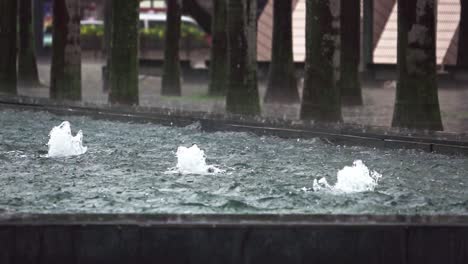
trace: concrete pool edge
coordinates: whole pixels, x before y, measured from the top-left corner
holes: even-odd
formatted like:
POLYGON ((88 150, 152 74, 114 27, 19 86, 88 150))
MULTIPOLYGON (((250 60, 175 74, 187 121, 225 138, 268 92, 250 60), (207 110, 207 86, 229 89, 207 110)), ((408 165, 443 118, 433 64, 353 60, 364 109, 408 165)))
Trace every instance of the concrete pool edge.
POLYGON ((174 214, 116 213, 64 213, 60 214, 38 213, 0 213, 0 227, 9 226, 61 225, 63 226, 76 225, 131 225, 138 226, 209 227, 252 227, 267 226, 271 227, 312 226, 399 226, 408 227, 415 226, 438 227, 464 227, 468 228, 468 215, 386 215, 354 214, 339 215, 337 214, 174 214))
POLYGON ((434 152, 443 154, 468 155, 468 137, 465 133, 429 132, 425 131, 420 134, 407 134, 407 132, 401 134, 389 133, 384 129, 372 127, 363 127, 346 124, 323 126, 298 124, 294 124, 289 121, 265 120, 246 119, 222 115, 196 112, 178 111, 172 112, 168 109, 150 108, 136 108, 120 106, 82 106, 78 104, 65 105, 57 104, 50 100, 25 97, 13 98, 0 96, 0 108, 39 111, 44 111, 59 115, 82 115, 96 118, 122 121, 149 122, 163 125, 186 126, 199 121, 202 130, 207 132, 224 131, 249 132, 259 135, 277 136, 283 138, 321 138, 328 142, 339 145, 361 146, 385 149, 415 149, 427 152, 434 152))
POLYGON ((81 215, 50 215, 14 214, 7 218, 4 213, 0 219, 0 264, 30 263, 200 263, 335 263, 383 263, 464 264, 468 263, 468 216, 390 216, 276 215, 141 215, 81 215))

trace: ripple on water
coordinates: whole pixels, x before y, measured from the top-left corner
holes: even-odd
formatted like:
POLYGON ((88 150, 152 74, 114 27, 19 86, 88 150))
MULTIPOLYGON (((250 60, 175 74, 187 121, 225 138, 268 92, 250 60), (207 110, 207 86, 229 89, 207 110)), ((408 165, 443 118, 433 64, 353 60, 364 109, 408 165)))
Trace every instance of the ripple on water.
POLYGON ((468 163, 465 157, 449 156, 402 150, 377 150, 360 147, 337 147, 318 140, 286 140, 273 137, 260 137, 247 133, 203 133, 196 125, 185 128, 164 127, 156 125, 106 121, 74 116, 60 117, 41 112, 0 111, 0 122, 3 126, 0 132, 0 210, 31 212, 73 213, 77 212, 217 213, 359 213, 389 214, 393 213, 468 214, 468 176, 468 163), (355 193, 313 191, 313 180, 325 177, 331 186, 337 186, 337 171, 361 159, 372 173, 373 169, 383 175, 374 190, 355 193), (50 130, 64 119, 87 133, 81 143, 90 149, 83 155, 48 159, 42 156, 48 151, 47 143, 50 130), (164 173, 178 164, 176 152, 178 146, 190 146, 195 143, 206 156, 205 165, 215 164, 227 171, 221 174, 164 173))

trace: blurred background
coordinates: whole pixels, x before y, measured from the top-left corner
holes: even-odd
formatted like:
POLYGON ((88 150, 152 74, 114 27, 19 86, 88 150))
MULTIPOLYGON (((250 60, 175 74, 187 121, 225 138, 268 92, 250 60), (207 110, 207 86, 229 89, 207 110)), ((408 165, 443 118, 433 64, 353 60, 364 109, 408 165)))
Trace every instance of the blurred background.
MULTIPOLYGON (((212 42, 211 29, 211 21, 213 14, 213 2, 209 0, 182 0, 181 32, 179 50, 182 87, 181 96, 161 96, 161 79, 164 60, 167 6, 164 0, 140 1, 138 30, 139 90, 139 106, 159 107, 180 110, 225 113, 225 100, 223 96, 214 96, 209 94, 209 65, 212 42)), ((355 124, 387 127, 391 125, 394 111, 397 73, 397 44, 398 8, 396 0, 362 0, 360 11, 360 44, 359 73, 362 89, 362 105, 343 105, 343 122, 355 124)), ((468 74, 462 62, 457 62, 461 6, 459 0, 439 0, 436 15, 437 20, 436 47, 437 75, 440 109, 445 131, 462 132, 468 131, 468 91, 467 86, 468 74)), ((80 10, 82 101, 91 104, 108 104, 108 96, 103 79, 106 61, 106 52, 105 23, 106 5, 104 0, 80 0, 80 10)), ((53 19, 52 0, 35 0, 33 7, 34 38, 41 88, 21 87, 17 90, 19 95, 38 97, 49 97, 50 71, 53 37, 52 23, 53 19)), ((274 23, 273 0, 257 0, 257 37, 256 41, 258 86, 260 98, 265 97, 272 51, 273 27, 274 23)), ((304 80, 304 64, 306 52, 306 0, 292 0, 292 36, 293 60, 298 81, 297 88, 301 97, 304 80)), ((300 103, 283 104, 266 103, 261 100, 262 116, 295 120, 300 118, 300 103)))

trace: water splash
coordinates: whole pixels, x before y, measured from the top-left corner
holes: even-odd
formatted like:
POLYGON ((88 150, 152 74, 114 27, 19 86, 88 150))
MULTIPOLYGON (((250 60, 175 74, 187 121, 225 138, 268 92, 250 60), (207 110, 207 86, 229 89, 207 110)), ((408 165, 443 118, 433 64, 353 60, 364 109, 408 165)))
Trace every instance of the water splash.
POLYGON ((184 174, 214 174, 219 173, 224 171, 213 165, 206 165, 206 156, 203 150, 202 150, 195 144, 189 148, 182 146, 178 147, 176 154, 177 158, 177 163, 176 167, 171 171, 184 174))
POLYGON ((375 171, 370 171, 366 165, 360 160, 355 160, 352 166, 346 166, 341 170, 337 174, 337 181, 334 186, 330 185, 325 178, 315 179, 313 185, 313 191, 328 191, 340 193, 352 193, 368 191, 373 191, 378 184, 378 180, 383 176, 375 171))
POLYGON ((87 147, 82 146, 82 141, 83 135, 81 130, 74 136, 72 135, 69 121, 63 121, 60 125, 55 127, 51 130, 49 134, 48 149, 47 157, 59 157, 74 156, 83 154, 87 151, 87 147))

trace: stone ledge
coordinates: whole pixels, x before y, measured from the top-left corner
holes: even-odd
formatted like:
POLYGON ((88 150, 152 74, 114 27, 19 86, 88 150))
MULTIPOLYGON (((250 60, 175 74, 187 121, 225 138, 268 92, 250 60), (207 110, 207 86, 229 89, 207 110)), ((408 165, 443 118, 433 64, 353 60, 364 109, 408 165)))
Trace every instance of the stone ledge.
POLYGON ((441 227, 456 226, 468 228, 468 215, 380 215, 358 214, 354 215, 314 214, 111 214, 55 214, 33 213, 11 213, 5 212, 0 214, 0 226, 32 226, 55 225, 67 226, 86 225, 126 225, 133 226, 196 227, 270 227, 275 226, 279 227, 316 226, 400 226, 441 227))
POLYGON ((174 111, 168 109, 104 105, 98 106, 69 102, 59 103, 47 99, 12 97, 0 97, 0 108, 39 111, 46 111, 59 115, 84 115, 100 119, 107 119, 125 121, 148 122, 171 126, 186 126, 200 121, 201 129, 208 132, 219 131, 238 131, 251 132, 258 135, 268 135, 286 138, 323 138, 327 142, 339 145, 366 146, 364 147, 399 149, 416 149, 428 152, 435 152, 445 154, 468 155, 468 135, 442 132, 412 131, 404 132, 396 132, 390 129, 357 126, 346 124, 317 124, 286 120, 261 119, 260 117, 247 117, 232 115, 211 114, 202 112, 174 111))

